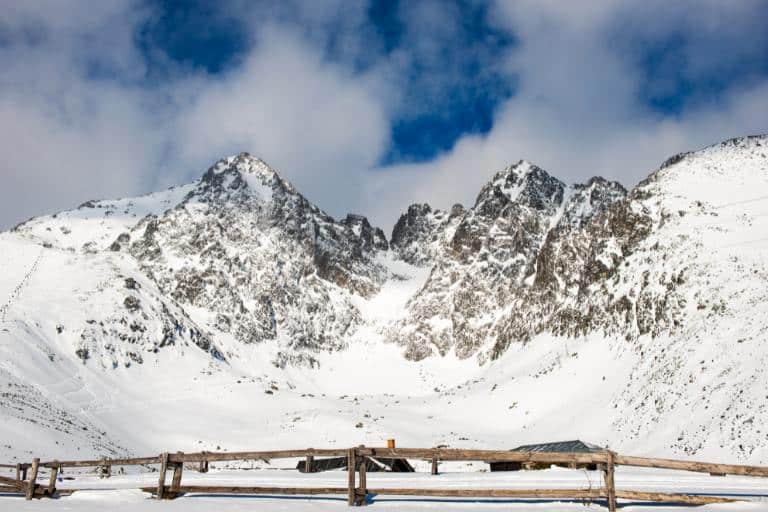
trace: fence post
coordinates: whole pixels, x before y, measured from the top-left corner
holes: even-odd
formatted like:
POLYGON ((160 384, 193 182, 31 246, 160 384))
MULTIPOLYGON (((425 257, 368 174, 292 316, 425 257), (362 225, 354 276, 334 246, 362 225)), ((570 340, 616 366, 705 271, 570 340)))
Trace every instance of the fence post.
POLYGON ((32 500, 35 490, 40 458, 33 458, 32 462, 30 475, 26 492, 26 500, 32 500))
POLYGON ((308 448, 305 460, 305 473, 310 473, 314 472, 314 463, 313 465, 314 459, 314 454, 313 456, 314 451, 312 448, 308 448))
POLYGON ((606 451, 606 463, 604 473, 604 479, 609 512, 616 512, 616 501, 615 478, 615 466, 614 462, 615 456, 615 452, 608 450, 610 451, 606 451))
POLYGON ((165 479, 167 470, 168 460, 168 453, 166 452, 160 455, 160 466, 158 483, 157 492, 157 499, 161 501, 164 497, 165 479))
MULTIPOLYGON (((169 499, 174 499, 178 494, 181 483, 183 468, 183 462, 179 461, 173 464, 174 469, 172 478, 171 491, 168 496, 169 499)), ((183 455, 183 452, 177 452, 179 455, 183 455)))
MULTIPOLYGON (((53 496, 56 490, 56 483, 57 477, 59 470, 59 465, 54 465, 51 469, 48 488, 47 492, 49 496, 53 496)), ((54 461, 55 463, 59 461, 54 461)))
MULTIPOLYGON (((201 460, 199 464, 199 472, 202 473, 207 473, 209 468, 208 467, 208 461, 206 460, 201 460)), ((202 453, 204 456, 206 453, 204 450, 202 453)))
POLYGON ((21 479, 21 464, 17 463, 16 466, 16 475, 15 479, 18 481, 22 480, 21 479))
POLYGON ((431 461, 431 474, 433 475, 437 475, 438 473, 438 462, 437 453, 436 450, 433 454, 431 461))
POLYGON ((367 466, 366 468, 367 462, 365 457, 359 457, 359 486, 358 501, 358 505, 364 506, 367 505, 367 466))
POLYGON ((356 494, 355 478, 356 448, 350 448, 347 453, 348 485, 348 506, 354 506, 356 494))

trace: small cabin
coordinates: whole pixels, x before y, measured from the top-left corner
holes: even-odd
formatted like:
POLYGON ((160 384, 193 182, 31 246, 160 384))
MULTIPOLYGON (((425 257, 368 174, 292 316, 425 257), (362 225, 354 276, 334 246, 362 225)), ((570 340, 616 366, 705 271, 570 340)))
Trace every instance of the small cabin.
MULTIPOLYGON (((515 448, 509 451, 530 452, 549 452, 572 453, 590 453, 601 452, 606 449, 597 445, 579 440, 565 441, 524 445, 515 448)), ((557 464, 530 462, 488 461, 492 472, 503 471, 536 470, 549 468, 553 465, 575 469, 581 469, 594 470, 598 469, 596 464, 577 463, 557 464)))

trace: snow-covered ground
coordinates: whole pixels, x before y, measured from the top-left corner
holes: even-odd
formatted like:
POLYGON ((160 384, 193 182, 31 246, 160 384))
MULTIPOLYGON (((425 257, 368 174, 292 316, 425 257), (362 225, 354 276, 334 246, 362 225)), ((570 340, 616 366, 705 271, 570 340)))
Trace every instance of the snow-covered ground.
MULTIPOLYGON (((163 510, 204 511, 213 510, 230 511, 253 510, 298 512, 308 510, 347 510, 346 496, 334 495, 315 497, 192 495, 160 503, 136 488, 142 486, 151 487, 157 485, 157 473, 145 473, 137 475, 116 475, 108 479, 85 475, 59 482, 59 488, 89 489, 55 500, 38 500, 26 502, 20 497, 0 496, 0 510, 103 510, 107 503, 110 510, 123 511, 163 510)), ((716 494, 750 501, 704 506, 695 510, 732 512, 768 510, 768 492, 764 479, 745 477, 720 477, 682 472, 628 468, 619 468, 616 475, 617 488, 646 491, 677 492, 707 495, 716 494)), ((434 476, 427 473, 399 474, 368 473, 368 488, 408 487, 415 488, 552 488, 595 488, 602 484, 601 473, 554 468, 550 470, 506 473, 450 472, 434 476)), ((602 499, 590 504, 578 500, 466 499, 390 496, 382 494, 371 498, 371 511, 446 510, 469 512, 509 510, 522 512, 552 510, 565 511, 606 510, 602 499)), ((206 475, 186 470, 182 482, 188 484, 305 487, 345 487, 346 473, 342 471, 308 474, 279 470, 237 471, 213 470, 206 475)), ((633 502, 620 499, 619 504, 629 511, 682 511, 689 507, 633 502)))

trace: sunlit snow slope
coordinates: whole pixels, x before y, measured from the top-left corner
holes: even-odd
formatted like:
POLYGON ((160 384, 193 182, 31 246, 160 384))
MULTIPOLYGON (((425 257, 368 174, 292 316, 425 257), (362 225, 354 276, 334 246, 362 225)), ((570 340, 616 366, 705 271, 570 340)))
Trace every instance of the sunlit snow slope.
POLYGON ((671 159, 630 192, 599 178, 570 188, 529 163, 519 163, 495 175, 471 207, 442 212, 417 204, 399 221, 391 241, 357 214, 337 222, 313 205, 261 161, 245 154, 221 160, 197 182, 140 198, 89 202, 78 209, 32 220, 0 236, 0 459, 6 461, 164 451, 378 444, 391 436, 410 446, 448 445, 505 448, 528 442, 579 438, 626 452, 768 463, 768 137, 736 139, 671 159))

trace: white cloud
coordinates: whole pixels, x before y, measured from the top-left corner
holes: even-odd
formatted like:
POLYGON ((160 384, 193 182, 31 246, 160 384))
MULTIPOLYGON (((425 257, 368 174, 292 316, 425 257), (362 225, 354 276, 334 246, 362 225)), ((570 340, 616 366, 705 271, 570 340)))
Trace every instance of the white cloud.
POLYGON ((0 47, 0 59, 5 71, 0 81, 0 151, 5 156, 0 166, 0 228, 6 228, 30 216, 70 208, 87 199, 131 195, 190 180, 202 174, 215 159, 244 150, 257 154, 279 169, 310 198, 339 216, 348 204, 338 198, 358 196, 365 170, 374 166, 387 143, 390 126, 382 103, 372 91, 382 90, 366 75, 359 76, 323 60, 321 49, 310 45, 296 30, 262 24, 256 44, 238 67, 222 75, 173 70, 171 82, 153 87, 139 86, 146 69, 132 38, 137 27, 152 12, 136 10, 131 2, 110 2, 107 7, 62 10, 55 1, 48 12, 13 8, 0 27, 0 37, 11 41, 0 47))
MULTIPOLYGON (((677 116, 663 116, 640 102, 640 88, 644 78, 633 56, 615 40, 616 25, 624 22, 617 18, 627 6, 613 2, 592 2, 590 8, 559 2, 498 2, 494 20, 506 25, 518 36, 518 44, 510 51, 507 65, 519 78, 519 87, 514 96, 498 108, 491 131, 483 136, 472 135, 461 138, 450 151, 427 163, 396 166, 375 173, 370 182, 367 197, 378 200, 370 213, 375 221, 388 226, 405 203, 426 202, 445 209, 455 202, 471 204, 480 188, 494 172, 522 158, 533 161, 566 182, 583 181, 594 175, 603 175, 631 187, 672 154, 702 147, 730 137, 768 131, 768 80, 754 80, 742 87, 732 89, 717 101, 699 101, 687 106, 677 116)), ((664 8, 661 3, 652 21, 672 32, 678 20, 693 16, 682 8, 664 8)), ((710 12, 692 15, 702 21, 715 39, 720 25, 710 12)), ((731 12, 720 20, 724 24, 749 17, 749 10, 740 5, 740 13, 731 12)), ((690 22, 686 29, 697 31, 696 39, 708 39, 701 26, 690 22)), ((693 48, 686 47, 683 62, 698 58, 693 48)), ((711 50, 710 45, 703 45, 703 52, 711 50)))
MULTIPOLYGON (((247 9, 235 1, 232 13, 249 12, 246 22, 254 35, 253 44, 233 68, 218 76, 173 66, 167 83, 146 85, 147 63, 136 45, 136 29, 155 13, 129 0, 114 0, 81 4, 15 2, 3 4, 0 25, 0 153, 0 228, 9 226, 29 216, 73 206, 89 198, 132 195, 197 177, 216 158, 243 150, 257 154, 277 168, 305 194, 335 216, 351 210, 368 215, 386 231, 410 202, 427 201, 438 207, 472 203, 477 191, 493 172, 522 157, 534 161, 565 181, 580 181, 598 173, 632 186, 669 155, 738 135, 768 131, 768 82, 757 75, 716 98, 696 97, 673 117, 650 110, 642 97, 648 85, 634 45, 663 40, 671 34, 683 33, 684 41, 670 62, 688 80, 729 72, 744 59, 754 58, 767 38, 752 13, 754 2, 660 2, 645 11, 640 3, 605 1, 573 4, 555 1, 496 1, 490 20, 515 34, 515 42, 502 57, 485 63, 483 71, 516 77, 515 95, 498 106, 490 133, 460 137, 452 149, 423 164, 375 167, 387 148, 391 118, 430 109, 456 80, 462 66, 439 66, 443 48, 440 40, 457 35, 461 12, 434 8, 436 4, 404 4, 404 47, 373 59, 364 74, 350 65, 382 50, 371 39, 363 5, 319 1, 290 23, 290 8, 247 9), (419 79, 428 97, 404 96, 405 81, 419 79), (333 35, 340 63, 329 63, 327 48, 333 35), (417 62, 428 74, 413 78, 403 74, 417 62)), ((658 92, 671 84, 657 83, 658 92)))
POLYGON ((68 207, 88 198, 130 194, 143 189, 156 166, 156 156, 160 151, 153 113, 145 108, 145 93, 127 84, 143 73, 142 62, 133 45, 131 28, 139 12, 124 2, 101 2, 85 9, 75 9, 60 2, 49 2, 45 5, 21 2, 4 4, 0 31, 0 61, 4 69, 0 81, 0 153, 4 154, 0 168, 0 227, 7 227, 30 216, 68 207), (107 71, 125 81, 98 82, 87 76, 107 71))
POLYGON ((210 77, 197 83, 175 122, 180 161, 189 163, 190 169, 200 169, 215 158, 247 149, 265 159, 312 199, 340 214, 338 198, 346 194, 354 196, 364 171, 375 165, 388 142, 389 122, 382 105, 366 86, 364 77, 356 77, 343 69, 323 62, 320 56, 297 37, 273 27, 262 29, 256 49, 238 68, 222 77, 210 77))

